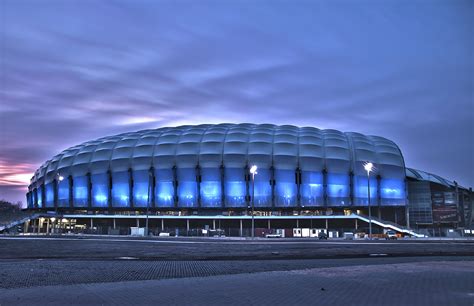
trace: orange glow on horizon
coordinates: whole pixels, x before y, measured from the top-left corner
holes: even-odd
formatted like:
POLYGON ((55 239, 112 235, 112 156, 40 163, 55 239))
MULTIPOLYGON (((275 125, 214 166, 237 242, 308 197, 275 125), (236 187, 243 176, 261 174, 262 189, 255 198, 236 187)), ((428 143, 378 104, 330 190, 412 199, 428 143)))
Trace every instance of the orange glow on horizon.
POLYGON ((26 163, 12 164, 8 165, 4 160, 0 160, 0 185, 9 186, 23 186, 25 187, 29 185, 31 177, 33 176, 35 167, 34 165, 26 163))

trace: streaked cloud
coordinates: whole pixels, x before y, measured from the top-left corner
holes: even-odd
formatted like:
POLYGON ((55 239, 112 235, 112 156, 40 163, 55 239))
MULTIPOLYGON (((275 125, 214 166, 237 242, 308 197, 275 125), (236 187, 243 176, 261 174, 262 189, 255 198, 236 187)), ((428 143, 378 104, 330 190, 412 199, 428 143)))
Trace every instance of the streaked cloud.
POLYGON ((26 174, 63 149, 84 141, 120 132, 171 125, 228 122, 246 122, 306 125, 385 136, 397 142, 403 150, 407 165, 436 173, 469 186, 474 186, 474 145, 473 64, 474 11, 472 1, 326 1, 143 1, 24 1, 2 0, 0 32, 1 37, 0 130, 2 170, 0 186, 0 198, 22 200, 26 174))

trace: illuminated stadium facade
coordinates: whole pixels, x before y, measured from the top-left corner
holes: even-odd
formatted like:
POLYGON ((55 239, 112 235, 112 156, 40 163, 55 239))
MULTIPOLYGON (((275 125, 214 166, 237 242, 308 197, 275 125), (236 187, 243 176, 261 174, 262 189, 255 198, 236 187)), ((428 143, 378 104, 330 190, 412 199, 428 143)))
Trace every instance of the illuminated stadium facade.
POLYGON ((312 127, 279 126, 267 124, 219 124, 209 125, 170 127, 127 133, 101 138, 72 147, 58 154, 39 168, 32 179, 27 196, 28 208, 40 212, 53 211, 57 214, 84 214, 107 216, 142 215, 147 211, 150 216, 190 216, 194 218, 216 216, 245 219, 252 201, 252 183, 249 169, 253 164, 259 168, 255 177, 254 204, 257 215, 263 217, 292 216, 367 215, 368 201, 368 179, 363 164, 370 161, 376 166, 370 177, 370 200, 373 216, 401 224, 424 225, 414 220, 418 217, 433 225, 433 208, 431 214, 431 220, 420 212, 414 214, 415 219, 410 219, 409 203, 417 201, 418 190, 431 193, 432 186, 444 186, 447 191, 439 187, 444 198, 446 192, 457 192, 453 197, 459 199, 462 192, 468 195, 465 205, 456 200, 456 216, 450 219, 450 225, 457 226, 471 218, 472 192, 451 182, 424 172, 406 168, 402 153, 395 143, 382 137, 334 130, 323 130, 312 127))

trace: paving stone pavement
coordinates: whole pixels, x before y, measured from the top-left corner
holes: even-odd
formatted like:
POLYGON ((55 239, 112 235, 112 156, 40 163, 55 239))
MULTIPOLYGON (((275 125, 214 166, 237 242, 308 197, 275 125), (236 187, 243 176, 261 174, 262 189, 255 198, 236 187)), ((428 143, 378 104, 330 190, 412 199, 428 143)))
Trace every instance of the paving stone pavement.
POLYGON ((305 269, 359 265, 378 265, 409 262, 461 260, 474 260, 470 257, 443 257, 391 257, 369 258, 337 259, 281 260, 228 260, 218 261, 214 260, 208 261, 156 261, 127 259, 119 260, 0 260, 0 288, 24 288, 42 286, 77 284, 146 280, 177 278, 200 277, 246 273, 299 270, 305 269))
POLYGON ((0 305, 141 305, 273 305, 467 305, 472 306, 474 302, 474 261, 428 261, 426 262, 391 263, 372 265, 356 265, 283 271, 263 272, 248 274, 220 275, 215 276, 157 280, 51 286, 9 289, 0 289, 0 305))

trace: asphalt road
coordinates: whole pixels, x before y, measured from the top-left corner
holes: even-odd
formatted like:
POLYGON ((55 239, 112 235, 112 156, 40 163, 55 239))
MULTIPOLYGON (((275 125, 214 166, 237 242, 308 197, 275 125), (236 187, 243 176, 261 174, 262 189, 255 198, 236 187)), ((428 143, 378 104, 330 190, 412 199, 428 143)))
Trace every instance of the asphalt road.
POLYGON ((386 256, 474 256, 474 240, 452 241, 384 241, 355 241, 333 240, 324 241, 301 239, 264 239, 252 241, 248 240, 212 239, 161 238, 149 239, 85 237, 0 237, 0 259, 70 259, 93 260, 112 260, 121 257, 131 257, 144 260, 247 260, 270 259, 307 259, 332 258, 365 257, 380 254, 386 256))

